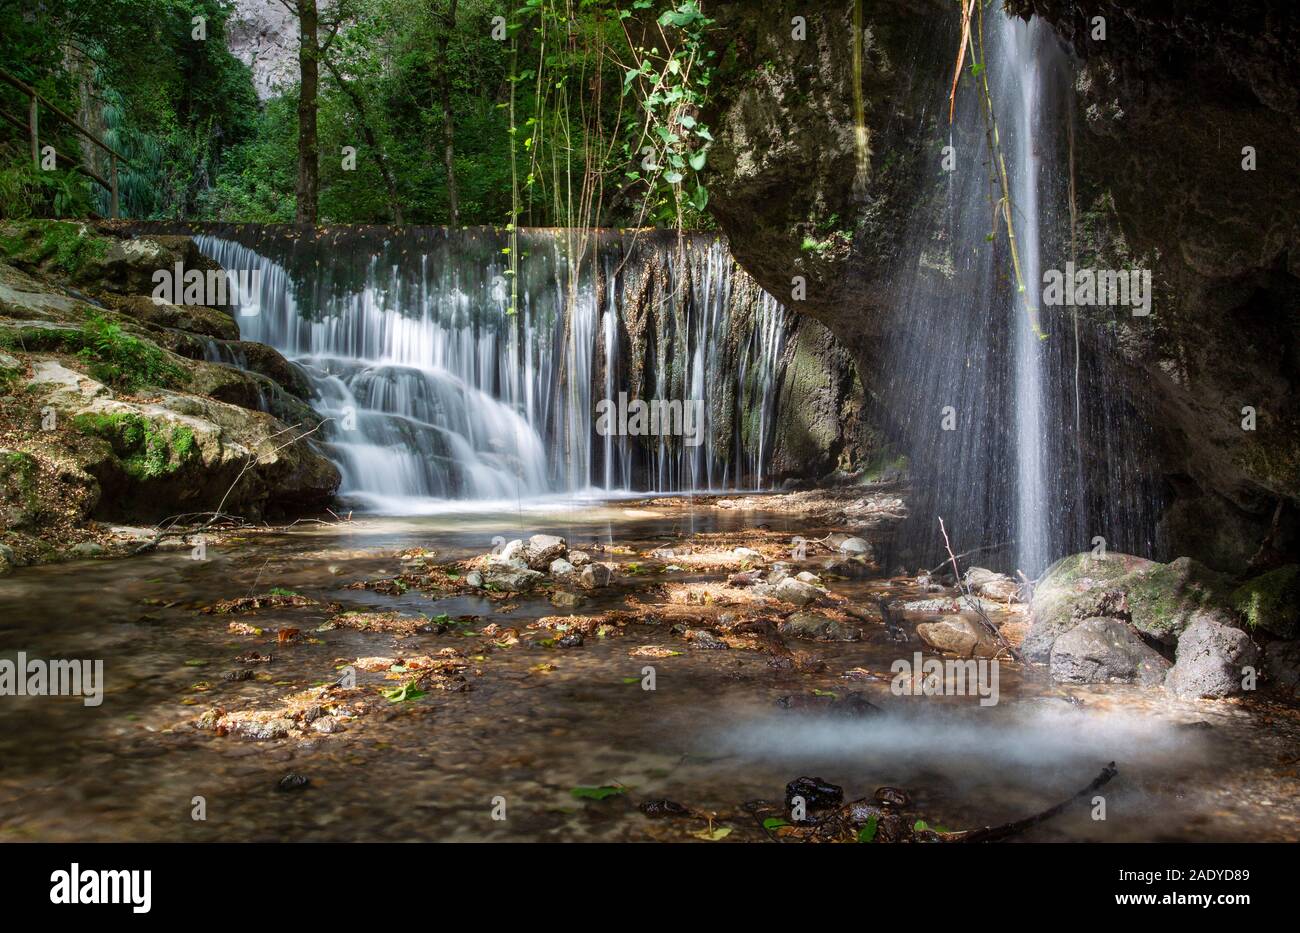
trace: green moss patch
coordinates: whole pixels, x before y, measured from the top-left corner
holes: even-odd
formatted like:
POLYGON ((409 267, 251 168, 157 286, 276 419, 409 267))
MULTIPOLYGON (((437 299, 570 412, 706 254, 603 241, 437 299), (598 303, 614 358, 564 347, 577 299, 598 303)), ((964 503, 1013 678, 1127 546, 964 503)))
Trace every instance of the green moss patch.
POLYGON ((75 278, 89 263, 102 258, 107 252, 110 241, 94 234, 80 224, 61 221, 32 221, 11 227, 15 232, 0 237, 0 253, 10 260, 28 266, 53 266, 75 278))
POLYGON ((81 433, 107 441, 122 464, 124 471, 137 480, 146 480, 173 474, 198 453, 192 430, 179 426, 160 428, 147 418, 129 413, 106 414, 84 414, 76 416, 73 421, 74 427, 81 433))
POLYGON ((117 323, 92 313, 87 319, 80 332, 81 348, 78 355, 90 364, 91 374, 101 382, 130 391, 146 385, 173 387, 184 383, 187 374, 156 344, 128 333, 117 323))
POLYGON ((1251 629, 1260 629, 1283 638, 1293 638, 1300 630, 1300 565, 1290 564, 1254 578, 1236 589, 1232 595, 1233 605, 1242 615, 1251 629))

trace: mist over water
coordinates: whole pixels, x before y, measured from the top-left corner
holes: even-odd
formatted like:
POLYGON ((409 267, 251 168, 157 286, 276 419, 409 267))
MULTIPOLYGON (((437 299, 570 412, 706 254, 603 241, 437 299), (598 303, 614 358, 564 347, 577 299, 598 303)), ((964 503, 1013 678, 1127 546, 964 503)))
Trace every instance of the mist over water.
POLYGON ((1110 761, 1118 762, 1122 771, 1183 767, 1204 760, 1209 751, 1203 742, 1172 724, 1135 711, 1097 711, 1067 708, 1055 701, 1012 701, 987 709, 919 701, 904 708, 859 718, 808 716, 786 713, 736 722, 708 737, 709 747, 751 760, 872 772, 880 782, 939 772, 957 784, 991 782, 1032 786, 1072 781, 1082 786, 1110 761))

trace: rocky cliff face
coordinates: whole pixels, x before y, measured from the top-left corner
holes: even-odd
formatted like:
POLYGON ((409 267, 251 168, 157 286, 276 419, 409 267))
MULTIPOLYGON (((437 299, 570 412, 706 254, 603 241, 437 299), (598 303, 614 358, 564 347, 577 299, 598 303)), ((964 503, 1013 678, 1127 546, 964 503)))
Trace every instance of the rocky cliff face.
MULTIPOLYGON (((1046 17, 1071 52, 1076 98, 1076 174, 1081 264, 1136 263, 1152 268, 1157 285, 1153 327, 1118 326, 1113 343, 1123 355, 1119 391, 1150 422, 1168 505, 1161 525, 1168 548, 1226 570, 1275 565, 1295 545, 1300 484, 1300 354, 1296 252, 1300 214, 1293 180, 1297 135, 1296 22, 1284 4, 1266 0, 1236 5, 1022 0, 1014 8, 1046 17), (1089 39, 1094 14, 1107 17, 1106 40, 1089 39), (1246 146, 1254 147, 1255 169, 1243 170, 1246 146), (1255 430, 1243 430, 1244 409, 1254 410, 1255 430)), ((889 364, 878 356, 899 283, 943 271, 898 267, 908 216, 934 203, 937 154, 928 147, 943 136, 960 20, 952 5, 916 0, 863 4, 861 69, 854 75, 852 1, 771 4, 760 23, 743 3, 715 5, 722 66, 711 124, 718 127, 712 207, 740 263, 767 288, 785 299, 797 275, 807 280, 807 297, 789 306, 825 324, 853 354, 869 396, 889 364), (796 16, 806 17, 807 40, 795 41, 786 26, 796 16), (854 84, 862 89, 861 119, 855 103, 854 84)))
POLYGON ((298 81, 298 27, 293 15, 281 4, 264 0, 236 0, 228 25, 228 46, 232 54, 251 68, 258 97, 263 100, 274 96, 284 87, 298 81))

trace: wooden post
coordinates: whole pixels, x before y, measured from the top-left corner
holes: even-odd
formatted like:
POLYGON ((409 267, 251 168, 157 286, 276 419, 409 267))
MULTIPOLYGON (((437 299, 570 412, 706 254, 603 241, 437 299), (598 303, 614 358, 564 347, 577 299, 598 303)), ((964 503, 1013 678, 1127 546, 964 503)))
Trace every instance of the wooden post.
POLYGON ((29 99, 29 123, 31 150, 34 168, 40 170, 40 158, 38 136, 38 102, 35 95, 31 95, 29 99))
POLYGON ((111 215, 112 219, 119 219, 119 200, 118 185, 117 156, 113 152, 110 156, 111 207, 111 215))

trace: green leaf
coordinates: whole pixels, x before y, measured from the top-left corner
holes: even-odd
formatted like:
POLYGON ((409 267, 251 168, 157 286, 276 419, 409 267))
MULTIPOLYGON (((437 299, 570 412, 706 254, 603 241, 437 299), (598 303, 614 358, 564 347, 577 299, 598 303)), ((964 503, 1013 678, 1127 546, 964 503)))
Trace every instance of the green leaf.
POLYGON ((416 681, 412 680, 407 682, 396 688, 382 691, 382 695, 391 702, 395 703, 418 699, 425 696, 425 692, 416 688, 416 681))
POLYGON ((729 827, 718 827, 711 829, 704 829, 691 833, 692 836, 706 841, 717 841, 722 839, 729 835, 733 830, 729 827))
POLYGON ((763 820, 763 828, 770 831, 785 826, 790 825, 787 820, 773 817, 763 820))
POLYGON ((920 832, 925 831, 929 828, 927 824, 924 820, 917 820, 913 827, 913 832, 920 832))
POLYGON ((604 800, 610 797, 625 794, 625 788, 619 786, 603 785, 601 786, 578 786, 571 789, 571 795, 579 799, 604 800))
POLYGON ((677 184, 681 182, 684 176, 679 171, 669 171, 665 173, 664 178, 669 184, 677 184))
POLYGON ((878 816, 872 815, 868 819, 863 827, 859 831, 857 839, 858 843, 868 843, 873 842, 876 836, 878 827, 878 816))
POLYGON ((707 152, 702 150, 691 155, 689 161, 691 168, 697 172, 702 170, 706 164, 707 156, 707 152))
POLYGON ((688 114, 681 116, 679 121, 684 128, 691 129, 696 125, 696 121, 694 117, 688 114))

